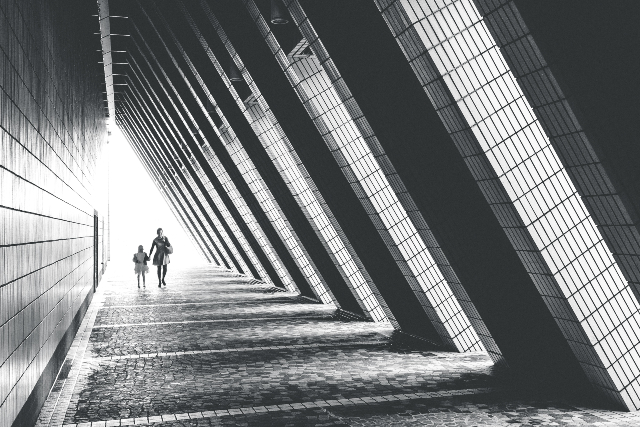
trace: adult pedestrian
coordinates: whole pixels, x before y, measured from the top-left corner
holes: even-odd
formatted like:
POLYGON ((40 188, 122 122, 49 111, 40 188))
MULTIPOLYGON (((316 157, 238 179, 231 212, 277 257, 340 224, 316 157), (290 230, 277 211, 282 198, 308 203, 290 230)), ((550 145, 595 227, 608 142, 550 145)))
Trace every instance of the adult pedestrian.
POLYGON ((173 252, 168 237, 163 235, 163 228, 157 228, 157 237, 153 240, 149 255, 150 258, 153 253, 155 248, 157 248, 156 254, 153 258, 153 265, 157 266, 157 274, 159 282, 157 287, 166 286, 165 278, 167 271, 167 266, 170 262, 169 254, 173 252))

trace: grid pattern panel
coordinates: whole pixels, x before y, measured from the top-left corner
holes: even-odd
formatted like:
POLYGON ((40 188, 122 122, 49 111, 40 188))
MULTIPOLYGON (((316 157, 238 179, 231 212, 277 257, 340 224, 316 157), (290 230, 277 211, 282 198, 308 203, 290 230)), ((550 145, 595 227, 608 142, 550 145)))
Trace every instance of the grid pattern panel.
MULTIPOLYGON (((204 171, 191 152, 186 154, 190 160, 190 164, 203 184, 207 193, 220 213, 221 217, 228 226, 244 252, 258 273, 258 277, 254 277, 266 283, 271 283, 269 276, 246 240, 240 229, 240 228, 227 208, 224 204, 218 192, 206 175, 204 171)), ((239 261, 245 270, 245 274, 251 274, 251 272, 237 250, 234 250, 234 256, 240 257, 239 261)), ((220 227, 223 227, 219 220, 220 227)))
MULTIPOLYGON (((5 424, 28 422, 22 418, 15 420, 32 392, 37 396, 45 395, 56 374, 50 369, 59 367, 63 360, 53 358, 66 333, 73 334, 72 322, 94 290, 94 209, 102 213, 106 200, 101 193, 106 183, 106 128, 98 90, 100 81, 93 68, 85 65, 100 42, 78 42, 57 2, 51 1, 34 9, 30 2, 0 2, 0 419, 5 424)), ((43 402, 37 398, 29 403, 38 409, 43 402)))
POLYGON ((256 134, 283 176, 296 200, 313 226, 314 230, 321 236, 324 245, 341 272, 364 312, 369 314, 374 321, 387 321, 387 316, 381 308, 377 298, 372 294, 369 283, 346 247, 341 235, 325 211, 329 209, 317 190, 313 192, 307 180, 299 170, 304 167, 293 151, 291 144, 285 145, 284 139, 276 129, 259 104, 246 106, 252 120, 250 123, 256 134))
MULTIPOLYGON (((306 253, 278 204, 266 185, 259 172, 220 109, 216 106, 216 111, 224 123, 217 131, 226 149, 260 206, 287 248, 294 261, 314 291, 321 291, 316 294, 321 301, 328 304, 336 302, 332 295, 323 289, 316 289, 321 282, 319 273, 306 253)), ((210 48, 183 4, 178 2, 199 41, 229 90, 237 97, 236 93, 210 48)), ((286 281, 288 288, 296 285, 292 281, 286 281)), ((209 100, 214 101, 213 96, 209 100)))
POLYGON ((260 225, 250 210, 246 202, 236 187, 219 159, 208 144, 201 146, 201 150, 218 179, 250 231, 253 235, 274 269, 277 275, 289 291, 297 292, 297 288, 291 277, 263 231, 260 225))
MULTIPOLYGON (((235 269, 225 248, 191 195, 180 176, 184 179, 200 200, 205 199, 195 184, 190 178, 183 165, 179 164, 176 153, 171 151, 171 144, 166 143, 169 139, 152 113, 151 107, 144 100, 138 89, 137 84, 130 79, 129 86, 131 90, 131 97, 127 94, 131 108, 136 108, 130 115, 138 118, 141 122, 141 127, 145 129, 147 138, 153 138, 158 148, 159 153, 158 158, 164 160, 165 167, 175 178, 175 184, 182 194, 186 204, 191 209, 184 209, 200 233, 217 252, 223 264, 230 269, 235 269), (170 153, 179 166, 179 171, 174 168, 166 154, 166 150, 170 153), (131 101, 132 97, 136 99, 142 110, 137 109, 131 101), (149 126, 156 131, 158 138, 154 138, 149 126), (147 117, 148 124, 144 124, 143 117, 147 117)), ((165 125, 171 131, 166 119, 156 104, 151 98, 146 88, 142 88, 155 108, 158 115, 163 121, 165 125)), ((139 78, 139 74, 131 67, 132 74, 139 78)), ((132 64, 139 70, 137 63, 131 58, 132 64)))
MULTIPOLYGON (((176 136, 179 132, 173 133, 176 126, 162 102, 143 73, 135 58, 130 57, 131 64, 136 67, 132 70, 132 76, 136 77, 142 89, 138 90, 138 85, 130 81, 131 89, 131 95, 135 97, 153 129, 163 134, 156 141, 160 141, 158 147, 162 147, 169 152, 180 172, 172 168, 178 187, 182 190, 190 208, 196 218, 196 222, 206 233, 201 234, 206 238, 208 234, 208 239, 217 252, 223 264, 230 269, 236 269, 227 250, 216 233, 221 227, 211 208, 207 203, 203 203, 203 208, 207 215, 195 204, 193 199, 183 182, 179 179, 181 175, 191 190, 199 200, 204 200, 204 197, 185 167, 181 162, 172 144, 167 143, 167 141, 178 141, 176 136), (157 120, 154 111, 156 112, 173 138, 169 139, 163 128, 157 120), (211 218, 212 224, 207 221, 207 217, 211 218), (149 100, 150 106, 145 100, 145 96, 149 100), (214 230, 211 225, 215 226, 214 230)), ((151 68, 149 62, 136 44, 139 52, 155 76, 155 72, 151 68)), ((166 165, 170 165, 169 158, 166 165)), ((176 108, 171 100, 169 102, 176 108)))
MULTIPOLYGON (((182 165, 183 174, 198 199, 202 200, 202 204, 207 214, 212 221, 215 228, 220 234, 244 274, 251 274, 249 268, 244 261, 220 220, 217 214, 206 201, 200 189, 186 167, 182 165)), ((174 141, 179 139, 182 143, 177 145, 182 152, 190 161, 196 174, 211 197, 222 216, 226 219, 222 209, 227 213, 226 218, 233 219, 223 203, 221 204, 220 198, 212 184, 194 157, 182 135, 169 115, 165 113, 174 128, 168 127, 174 141)), ((181 106, 191 120, 191 126, 186 120, 173 101, 170 97, 161 81, 154 71, 153 74, 164 93, 174 107, 176 113, 187 129, 192 129, 195 125, 194 121, 175 88, 157 60, 154 53, 150 52, 158 67, 165 78, 181 106)), ((258 261, 257 263, 253 265, 262 273, 267 280, 269 279, 261 265, 258 261)), ((177 159, 178 157, 175 147, 169 144, 168 147, 173 156, 177 159)), ((162 106, 155 92, 150 88, 158 102, 151 101, 158 111, 158 105, 162 106)), ((257 258, 247 243, 246 247, 249 251, 244 253, 251 254, 255 262, 257 258)), ((242 240, 237 240, 240 242, 246 242, 241 234, 240 236, 242 240)), ((239 229, 233 220, 232 222, 239 232, 239 229)))
POLYGON ((402 0, 383 11, 388 23, 461 152, 540 293, 591 382, 609 398, 635 410, 640 406, 640 388, 637 382, 638 338, 634 332, 638 327, 638 304, 565 170, 539 124, 473 3, 467 0, 434 4, 402 0))
POLYGON ((363 272, 362 264, 354 259, 354 252, 347 249, 350 245, 298 156, 248 72, 242 65, 240 60, 229 40, 208 7, 205 7, 205 11, 242 73, 256 100, 255 105, 242 105, 248 121, 280 173, 292 194, 309 222, 355 297, 363 312, 375 321, 388 321, 388 316, 381 307, 378 299, 373 294, 363 272))
MULTIPOLYGON (((229 195, 234 205, 246 223, 274 268, 286 287, 295 288, 291 279, 251 213, 243 200, 225 169, 207 142, 202 132, 198 129, 199 134, 203 143, 196 144, 204 155, 222 186, 229 195)), ((214 202, 232 231, 263 280, 270 282, 269 276, 260 262, 242 233, 239 227, 209 179, 206 176, 189 151, 189 157, 194 168, 198 173, 214 202)), ((169 50, 166 44, 158 32, 156 32, 172 61, 194 98, 216 132, 217 128, 179 65, 169 50)), ((206 92, 209 93, 195 68, 162 15, 158 14, 172 39, 206 92)), ((188 109, 184 108, 193 125, 198 126, 188 109)), ((174 89, 176 96, 180 98, 174 89)))
POLYGON ((586 135, 522 19, 513 1, 504 1, 497 5, 493 2, 476 1, 477 6, 518 83, 576 187, 603 237, 627 280, 640 290, 640 233, 613 182, 602 166, 599 158, 586 135))
MULTIPOLYGON (((414 291, 424 295, 428 305, 427 314, 435 313, 437 317, 431 319, 432 323, 442 325, 438 330, 445 340, 453 343, 459 351, 474 351, 481 350, 483 346, 478 345, 478 339, 447 283, 442 273, 429 253, 412 220, 411 220, 365 140, 349 116, 346 107, 340 100, 328 77, 315 57, 293 60, 291 65, 300 81, 298 89, 305 91, 313 121, 322 120, 327 133, 322 136, 335 147, 332 151, 337 158, 344 161, 342 168, 346 176, 351 179, 350 185, 357 187, 356 193, 368 208, 368 215, 377 217, 384 227, 378 230, 388 238, 384 240, 396 248, 402 257, 396 257, 396 262, 409 269, 413 278, 420 286, 414 291)), ((420 298, 421 302, 425 302, 425 298, 420 298)))
MULTIPOLYGON (((245 222, 265 254, 270 261, 278 276, 288 290, 297 292, 297 287, 257 221, 216 154, 203 136, 203 143, 198 145, 213 171, 237 210, 245 222)), ((214 122, 209 112, 194 91, 178 64, 174 62, 185 82, 189 87, 196 101, 219 139, 226 142, 224 145, 239 144, 234 135, 230 135, 225 129, 230 127, 217 103, 185 51, 165 21, 165 26, 169 32, 174 42, 182 54, 185 61, 198 82, 213 110, 222 120, 222 124, 219 128, 214 122)))
MULTIPOLYGON (((285 59, 277 42, 271 35, 268 27, 253 2, 249 0, 247 6, 267 42, 298 94, 308 112, 391 252, 443 340, 460 351, 482 350, 483 346, 471 323, 480 331, 487 330, 435 240, 425 221, 367 122, 367 121, 297 1, 287 2, 292 15, 305 39, 285 59), (301 55, 308 42, 318 57, 301 55), (465 301, 469 314, 463 311, 457 300, 465 301), (441 261, 436 263, 431 253, 441 261), (469 321, 468 314, 474 317, 469 321)), ((495 362, 503 362, 503 358, 488 332, 483 339, 495 362)))

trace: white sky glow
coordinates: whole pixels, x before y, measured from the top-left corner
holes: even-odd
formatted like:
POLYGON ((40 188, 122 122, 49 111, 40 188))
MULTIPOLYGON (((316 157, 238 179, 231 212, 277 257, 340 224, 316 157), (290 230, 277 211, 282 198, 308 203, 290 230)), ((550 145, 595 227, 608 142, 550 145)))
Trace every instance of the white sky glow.
MULTIPOLYGON (((117 126, 110 126, 112 133, 108 146, 109 156, 109 187, 110 198, 109 202, 111 234, 111 259, 108 269, 111 273, 120 274, 130 272, 132 283, 136 281, 133 271, 134 266, 132 261, 133 253, 137 252, 138 245, 143 244, 145 252, 149 253, 152 241, 156 234, 156 229, 162 227, 174 247, 169 268, 168 279, 172 267, 177 269, 195 265, 202 265, 206 262, 176 219, 161 194, 152 181, 144 167, 117 126)), ((152 265, 151 276, 156 277, 152 265)))

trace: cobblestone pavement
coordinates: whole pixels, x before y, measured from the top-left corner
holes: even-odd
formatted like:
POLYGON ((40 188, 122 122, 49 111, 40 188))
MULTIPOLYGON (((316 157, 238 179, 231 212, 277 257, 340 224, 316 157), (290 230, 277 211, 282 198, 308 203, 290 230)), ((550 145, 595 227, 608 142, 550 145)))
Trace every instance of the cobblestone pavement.
POLYGON ((88 312, 66 363, 65 376, 58 380, 40 416, 39 425, 86 427, 132 425, 194 426, 394 426, 414 425, 445 426, 640 425, 640 417, 633 414, 591 409, 561 401, 549 401, 508 385, 505 379, 493 371, 490 360, 482 353, 457 354, 399 344, 390 325, 337 320, 334 307, 324 305, 207 267, 181 271, 171 269, 167 288, 150 287, 138 289, 133 276, 120 278, 109 272, 88 312))

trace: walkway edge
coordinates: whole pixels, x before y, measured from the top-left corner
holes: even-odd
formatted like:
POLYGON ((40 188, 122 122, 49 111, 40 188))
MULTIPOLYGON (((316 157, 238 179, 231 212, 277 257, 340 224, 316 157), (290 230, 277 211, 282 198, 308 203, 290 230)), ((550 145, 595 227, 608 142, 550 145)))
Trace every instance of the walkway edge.
POLYGON ((66 424, 61 427, 100 427, 144 425, 180 420, 211 418, 247 414, 255 414, 271 412, 280 412, 298 410, 375 404, 398 401, 445 398, 456 396, 486 394, 505 391, 505 389, 489 388, 477 388, 473 389, 453 390, 406 394, 398 394, 359 398, 328 400, 321 400, 278 405, 244 407, 221 410, 173 414, 165 414, 147 417, 105 420, 75 424, 66 424))
POLYGON ((100 286, 95 293, 86 313, 79 329, 62 366, 71 366, 65 379, 60 377, 61 369, 49 395, 41 411, 35 427, 59 427, 63 425, 64 419, 72 397, 74 389, 81 371, 82 365, 85 359, 85 354, 94 325, 99 311, 104 304, 104 286, 100 286))

